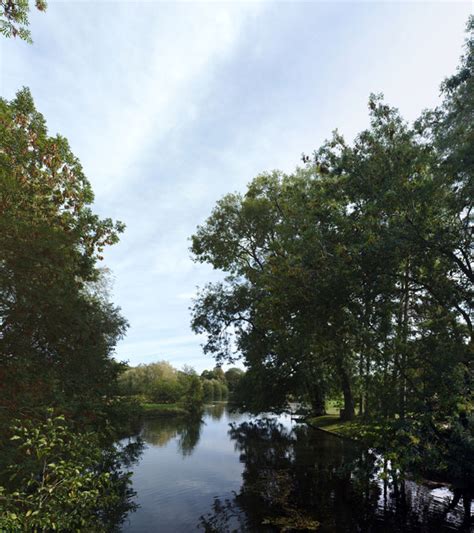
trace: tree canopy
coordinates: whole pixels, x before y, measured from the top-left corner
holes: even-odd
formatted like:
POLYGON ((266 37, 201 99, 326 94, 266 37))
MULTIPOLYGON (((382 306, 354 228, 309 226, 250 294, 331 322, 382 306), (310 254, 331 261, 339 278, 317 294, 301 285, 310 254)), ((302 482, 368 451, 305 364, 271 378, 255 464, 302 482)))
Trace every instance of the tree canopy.
POLYGON ((121 223, 99 218, 90 208, 93 198, 92 190, 79 162, 70 150, 67 140, 60 136, 49 137, 43 116, 36 110, 29 90, 23 88, 11 102, 0 100, 0 313, 0 399, 3 413, 16 411, 30 405, 53 405, 103 396, 112 386, 118 367, 112 356, 116 342, 125 332, 127 324, 117 308, 100 292, 100 278, 107 274, 98 266, 104 248, 117 242, 124 227, 121 223))
POLYGON ((41 531, 86 528, 105 532, 116 519, 119 523, 129 507, 129 476, 121 470, 122 458, 111 442, 130 421, 132 413, 117 397, 117 377, 123 366, 113 359, 115 345, 126 331, 127 323, 116 306, 111 303, 106 292, 107 270, 99 266, 105 247, 115 244, 124 228, 122 223, 100 218, 92 211, 93 193, 80 164, 65 138, 48 134, 44 117, 36 110, 29 89, 22 89, 11 102, 0 98, 0 424, 3 429, 0 445, 0 504, 4 512, 0 518, 0 528, 7 530, 41 531))
POLYGON ((219 201, 208 219, 192 237, 192 251, 195 261, 208 263, 228 274, 224 281, 207 285, 200 292, 193 309, 192 328, 206 335, 205 352, 214 354, 219 362, 242 357, 248 371, 242 383, 245 405, 256 410, 282 407, 291 399, 309 400, 315 413, 323 413, 328 397, 343 397, 343 418, 353 418, 357 407, 361 415, 386 417, 432 439, 441 439, 445 448, 460 423, 468 440, 472 434, 472 384, 474 359, 472 351, 472 244, 474 57, 473 18, 469 19, 466 52, 457 73, 442 84, 443 101, 435 110, 425 112, 413 125, 404 121, 397 109, 387 105, 381 95, 371 95, 369 102, 370 125, 350 145, 338 131, 290 175, 276 171, 256 176, 244 194, 229 194, 219 201))

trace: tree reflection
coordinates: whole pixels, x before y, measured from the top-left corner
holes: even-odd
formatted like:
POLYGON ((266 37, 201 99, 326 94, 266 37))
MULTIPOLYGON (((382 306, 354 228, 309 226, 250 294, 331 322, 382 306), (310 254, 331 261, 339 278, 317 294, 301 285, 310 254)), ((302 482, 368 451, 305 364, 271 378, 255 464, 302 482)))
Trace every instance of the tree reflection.
POLYGON ((206 405, 205 408, 206 414, 207 414, 214 420, 220 420, 224 414, 226 410, 227 404, 226 402, 217 402, 215 403, 206 405))
POLYGON ((142 434, 143 439, 149 444, 160 447, 167 445, 173 438, 178 438, 177 444, 179 452, 184 456, 190 456, 199 441, 201 433, 201 427, 203 422, 200 416, 195 417, 159 417, 147 420, 143 427, 142 434))
POLYGON ((122 525, 130 513, 136 512, 139 506, 134 500, 136 493, 127 481, 131 475, 130 471, 131 467, 139 461, 144 448, 144 441, 139 437, 131 437, 122 440, 111 447, 104 452, 104 462, 102 465, 102 470, 109 473, 110 477, 120 488, 121 493, 115 505, 103 512, 103 522, 107 524, 107 530, 111 533, 121 531, 122 525))
POLYGON ((200 416, 186 418, 186 425, 181 427, 179 433, 178 448, 181 453, 183 457, 191 455, 199 441, 201 433, 201 429, 203 422, 200 416))
POLYGON ((151 418, 146 420, 142 432, 143 439, 149 444, 160 447, 164 446, 173 438, 177 436, 180 427, 183 423, 182 419, 171 417, 160 417, 156 418, 151 418))
MULTIPOLYGON (((444 502, 436 502, 429 488, 411 481, 402 481, 389 471, 387 462, 380 467, 380 457, 357 446, 353 442, 302 426, 292 430, 285 427, 273 418, 231 425, 229 433, 244 466, 241 490, 229 499, 215 499, 212 511, 201 518, 199 526, 208 532, 253 531, 257 532, 284 531, 404 531, 452 531, 454 527, 465 532, 470 516, 463 517, 458 500, 454 501, 448 517, 444 502)), ((470 510, 470 500, 465 497, 464 506, 470 510)))
POLYGON ((471 513, 472 503, 474 496, 474 490, 470 487, 453 487, 453 497, 446 509, 446 515, 457 507, 461 500, 464 512, 463 525, 466 531, 471 531, 471 525, 474 524, 474 518, 471 513))

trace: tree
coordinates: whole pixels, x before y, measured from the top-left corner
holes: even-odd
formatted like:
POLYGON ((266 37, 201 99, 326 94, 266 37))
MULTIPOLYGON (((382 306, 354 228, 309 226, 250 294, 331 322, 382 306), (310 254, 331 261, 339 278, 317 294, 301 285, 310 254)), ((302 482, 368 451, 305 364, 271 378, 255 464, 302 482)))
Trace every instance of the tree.
POLYGON ((203 393, 203 400, 206 401, 214 401, 214 390, 213 383, 212 381, 208 379, 204 379, 203 381, 202 379, 203 393))
MULTIPOLYGON (((6 37, 18 37, 29 43, 32 43, 31 34, 28 28, 29 22, 28 16, 30 8, 30 4, 29 0, 0 0, 0 32, 6 37)), ((35 7, 40 11, 45 11, 47 7, 47 4, 45 0, 35 0, 35 7)))
POLYGON ((62 136, 49 137, 43 116, 35 109, 30 92, 24 88, 11 103, 0 99, 0 363, 1 373, 0 390, 1 416, 17 415, 26 406, 69 404, 69 408, 82 410, 88 398, 95 401, 112 391, 120 366, 111 358, 116 342, 125 332, 127 324, 117 308, 96 291, 101 272, 97 265, 104 247, 116 243, 124 225, 100 218, 88 208, 93 200, 93 193, 78 160, 72 153, 66 140, 62 136))
MULTIPOLYGON (((304 236, 294 234, 298 224, 307 224, 303 217, 309 217, 307 206, 300 201, 301 196, 313 195, 315 207, 323 201, 325 192, 320 183, 312 182, 307 171, 285 178, 277 174, 259 176, 251 184, 246 196, 228 195, 219 203, 206 225, 201 227, 193 238, 193 250, 198 261, 210 261, 216 268, 225 268, 230 274, 225 283, 210 285, 203 290, 194 310, 193 326, 196 331, 209 333, 205 350, 216 354, 218 358, 232 360, 230 331, 235 332, 238 347, 245 355, 250 372, 272 372, 272 377, 261 392, 265 394, 273 387, 285 390, 286 394, 270 394, 274 402, 283 403, 288 393, 309 395, 313 400, 315 411, 324 412, 324 387, 330 376, 325 374, 323 346, 335 341, 328 338, 321 342, 320 357, 314 350, 316 338, 327 331, 320 326, 330 320, 327 301, 336 302, 331 288, 337 286, 339 291, 348 285, 333 275, 344 276, 344 270, 334 270, 334 260, 328 261, 329 255, 310 255, 312 251, 319 251, 321 240, 328 231, 327 221, 312 233, 308 229, 304 236), (320 275, 321 287, 316 287, 313 272, 324 270, 334 279, 326 279, 320 275), (313 299, 316 290, 320 294, 319 302, 313 299), (321 314, 321 318, 315 320, 315 313, 321 314)), ((347 394, 347 413, 350 414, 351 392, 342 350, 338 347, 337 371, 347 394)), ((336 207, 313 215, 323 217, 338 216, 336 207)), ((333 316, 335 322, 342 313, 339 307, 338 317, 333 316)), ((334 248, 337 241, 331 236, 334 248)))
POLYGON ((238 385, 244 374, 244 371, 241 369, 236 367, 232 367, 225 372, 225 377, 227 382, 228 388, 231 393, 235 391, 238 385))
POLYGON ((205 380, 211 380, 216 378, 214 371, 210 370, 204 370, 201 374, 201 378, 205 380))
POLYGON ((216 379, 215 379, 211 381, 213 389, 213 396, 212 394, 213 401, 221 401, 222 399, 222 390, 221 383, 216 379))
POLYGON ((215 379, 225 384, 226 380, 225 374, 221 366, 216 366, 213 371, 213 372, 215 379))
POLYGON ((394 458, 411 463, 415 456, 440 469, 455 472, 455 452, 468 458, 472 433, 473 394, 472 309, 472 180, 474 146, 471 123, 474 106, 473 73, 473 19, 469 20, 466 53, 457 74, 442 84, 443 104, 410 125, 377 94, 369 98, 370 125, 349 145, 338 131, 290 176, 277 172, 257 176, 244 194, 229 194, 219 201, 210 216, 191 239, 194 258, 228 274, 224 281, 205 286, 193 307, 192 328, 207 335, 204 350, 214 355, 219 363, 243 357, 247 371, 237 390, 246 407, 258 410, 284 407, 290 398, 310 401, 315 414, 323 414, 327 396, 344 398, 343 418, 353 418, 357 404, 363 416, 383 419, 384 441, 393 443, 394 458), (417 444, 416 455, 408 452, 407 437, 417 444))
POLYGON ((182 374, 184 393, 183 403, 186 410, 190 413, 195 415, 201 412, 203 401, 203 386, 199 376, 195 373, 190 374, 182 374))
POLYGON ((138 365, 137 367, 129 368, 119 376, 119 385, 122 393, 132 395, 141 395, 146 396, 152 401, 160 403, 174 403, 180 398, 183 392, 179 380, 179 373, 167 360, 146 365, 138 365))

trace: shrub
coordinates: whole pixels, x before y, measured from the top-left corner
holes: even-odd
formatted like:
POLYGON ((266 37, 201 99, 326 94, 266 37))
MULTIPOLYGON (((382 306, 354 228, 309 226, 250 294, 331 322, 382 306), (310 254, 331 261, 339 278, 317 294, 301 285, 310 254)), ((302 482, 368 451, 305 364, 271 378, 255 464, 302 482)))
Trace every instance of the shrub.
POLYGON ((8 467, 9 487, 0 487, 0 505, 3 511, 0 517, 0 530, 33 532, 52 531, 86 531, 95 532, 110 531, 111 521, 120 522, 132 506, 128 501, 131 492, 129 488, 129 474, 121 472, 117 449, 111 447, 105 449, 100 446, 97 435, 92 433, 73 433, 64 416, 53 416, 50 410, 47 421, 17 421, 12 430, 11 444, 15 446, 16 461, 8 467))

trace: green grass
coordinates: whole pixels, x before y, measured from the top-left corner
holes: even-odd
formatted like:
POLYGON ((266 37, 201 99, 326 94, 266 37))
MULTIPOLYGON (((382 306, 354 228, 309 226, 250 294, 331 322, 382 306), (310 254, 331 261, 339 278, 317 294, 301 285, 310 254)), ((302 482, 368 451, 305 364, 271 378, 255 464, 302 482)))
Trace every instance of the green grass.
POLYGON ((341 406, 340 402, 333 400, 329 400, 326 405, 326 409, 327 415, 335 415, 339 416, 341 406))
POLYGON ((308 423, 312 426, 317 427, 326 431, 346 438, 350 438, 356 440, 362 440, 367 432, 367 425, 362 423, 361 421, 357 419, 350 421, 342 421, 338 415, 332 414, 328 414, 322 416, 310 418, 308 419, 308 423))
POLYGON ((364 423, 356 417, 353 421, 344 421, 340 419, 340 403, 335 401, 327 401, 326 412, 328 414, 316 417, 312 417, 307 420, 310 425, 339 436, 356 440, 365 440, 370 433, 371 427, 364 423))
POLYGON ((321 428, 331 427, 336 424, 340 421, 339 416, 335 414, 328 414, 320 416, 308 418, 308 422, 312 425, 321 428))
POLYGON ((177 404, 168 404, 146 403, 142 403, 142 406, 145 416, 181 416, 189 413, 182 407, 177 404))

